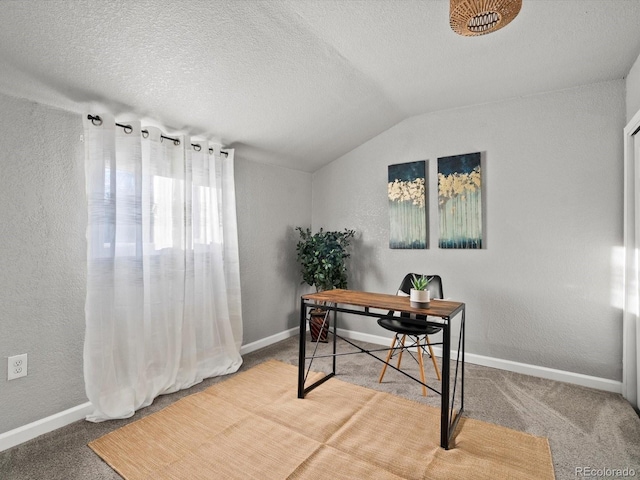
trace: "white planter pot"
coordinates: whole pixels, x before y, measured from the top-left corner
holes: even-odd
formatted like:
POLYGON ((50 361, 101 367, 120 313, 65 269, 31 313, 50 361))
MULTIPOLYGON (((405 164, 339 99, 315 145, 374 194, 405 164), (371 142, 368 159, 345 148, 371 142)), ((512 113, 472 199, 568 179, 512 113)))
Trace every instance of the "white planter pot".
POLYGON ((425 307, 429 306, 430 300, 430 294, 429 290, 420 290, 410 289, 410 306, 418 308, 425 307))

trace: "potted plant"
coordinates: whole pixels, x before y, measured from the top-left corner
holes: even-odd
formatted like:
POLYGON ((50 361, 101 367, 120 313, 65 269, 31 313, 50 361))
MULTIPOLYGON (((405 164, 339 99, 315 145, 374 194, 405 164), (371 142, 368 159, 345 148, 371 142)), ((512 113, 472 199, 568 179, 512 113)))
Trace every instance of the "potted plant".
POLYGON ((412 278, 412 287, 410 290, 410 305, 417 308, 426 307, 430 304, 430 291, 427 289, 429 281, 428 277, 424 275, 418 277, 414 274, 412 278))
MULTIPOLYGON (((300 239, 297 244, 297 260, 300 264, 303 282, 315 287, 317 292, 337 288, 347 288, 347 271, 345 261, 350 255, 347 250, 356 231, 347 229, 343 231, 325 231, 321 228, 316 234, 308 228, 296 227, 300 235, 300 239)), ((311 310, 310 328, 312 340, 326 342, 327 338, 328 325, 325 321, 326 311, 320 308, 311 310)))

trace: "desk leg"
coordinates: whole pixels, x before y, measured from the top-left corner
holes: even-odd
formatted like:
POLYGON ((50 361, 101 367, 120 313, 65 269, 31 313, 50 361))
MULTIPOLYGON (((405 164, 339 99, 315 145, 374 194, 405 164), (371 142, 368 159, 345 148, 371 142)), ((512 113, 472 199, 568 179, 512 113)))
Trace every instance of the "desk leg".
POLYGON ((461 374, 461 402, 460 413, 464 412, 464 389, 465 355, 465 326, 466 306, 462 311, 460 336, 461 334, 462 363, 461 374))
POLYGON ((449 430, 450 426, 449 415, 450 376, 450 364, 451 334, 450 329, 451 319, 447 319, 447 322, 442 330, 443 334, 442 368, 442 383, 441 406, 441 447, 447 450, 449 449, 449 430))
POLYGON ((306 340, 306 310, 305 301, 301 298, 300 309, 300 320, 299 343, 299 354, 298 377, 298 398, 304 398, 304 382, 305 372, 306 340))
POLYGON ((336 357, 337 349, 337 312, 335 309, 333 312, 333 359, 332 357, 333 365, 333 369, 332 371, 335 376, 336 373, 336 361, 337 355, 336 357))

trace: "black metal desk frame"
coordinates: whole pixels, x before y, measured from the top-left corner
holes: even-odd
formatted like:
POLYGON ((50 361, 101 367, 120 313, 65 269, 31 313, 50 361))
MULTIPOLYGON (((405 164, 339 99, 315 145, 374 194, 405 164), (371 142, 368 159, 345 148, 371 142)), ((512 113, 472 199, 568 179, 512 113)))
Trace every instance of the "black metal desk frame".
MULTIPOLYGON (((309 392, 336 375, 336 360, 337 356, 365 353, 428 388, 441 396, 441 433, 440 447, 449 450, 451 440, 459 420, 464 411, 464 363, 465 317, 466 309, 464 303, 456 303, 456 307, 444 315, 435 314, 428 309, 423 310, 422 314, 441 318, 443 323, 427 321, 427 323, 442 328, 443 335, 442 348, 442 373, 441 392, 428 385, 375 355, 374 352, 389 352, 389 347, 372 350, 368 350, 337 334, 337 313, 339 312, 378 318, 398 318, 378 313, 370 312, 370 308, 380 308, 365 306, 354 306, 348 303, 334 302, 325 304, 321 307, 327 311, 324 322, 329 326, 329 333, 333 338, 333 353, 328 355, 316 355, 318 344, 317 341, 312 356, 306 357, 306 343, 307 309, 319 307, 316 301, 305 298, 314 296, 310 294, 301 296, 300 311, 299 359, 298 378, 298 398, 302 399, 309 392), (313 358, 332 356, 332 371, 322 378, 305 388, 305 381, 311 369, 313 358), (453 390, 450 385, 451 365, 451 320, 461 313, 460 335, 459 333, 454 376, 453 390), (339 338, 357 349, 357 351, 342 353, 337 353, 336 341, 339 338), (455 396, 458 383, 458 373, 460 373, 460 405, 458 410, 455 409, 455 396), (333 322, 329 321, 329 313, 333 311, 333 322), (307 369, 306 360, 311 360, 307 369)), ((409 318, 403 318, 403 322, 414 322, 423 324, 424 320, 413 320, 409 318)), ((415 309, 407 313, 415 313, 415 309)), ((396 310, 397 313, 405 310, 396 310)), ((407 297, 407 306, 409 301, 407 297)))

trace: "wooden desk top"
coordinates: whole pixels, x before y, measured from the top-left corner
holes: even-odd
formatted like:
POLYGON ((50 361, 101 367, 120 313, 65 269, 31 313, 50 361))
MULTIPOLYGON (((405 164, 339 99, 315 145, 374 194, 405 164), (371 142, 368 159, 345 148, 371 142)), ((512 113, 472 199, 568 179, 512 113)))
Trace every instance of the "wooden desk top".
POLYGON ((450 318, 454 316, 465 308, 465 303, 453 301, 432 299, 428 308, 417 308, 411 307, 409 297, 386 294, 365 292, 342 289, 335 289, 303 295, 303 299, 312 301, 330 303, 388 310, 445 318, 450 318))

